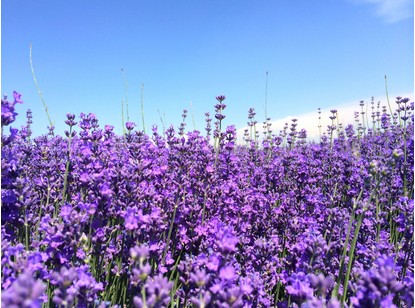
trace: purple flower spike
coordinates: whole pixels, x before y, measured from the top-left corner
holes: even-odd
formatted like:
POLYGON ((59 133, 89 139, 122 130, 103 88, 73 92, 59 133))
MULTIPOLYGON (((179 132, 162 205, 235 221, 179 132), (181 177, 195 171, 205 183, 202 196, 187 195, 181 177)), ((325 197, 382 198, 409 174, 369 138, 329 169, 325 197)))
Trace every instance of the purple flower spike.
POLYGON ((134 122, 128 122, 125 124, 128 131, 132 131, 136 125, 134 122))
POLYGON ((2 115, 1 122, 2 126, 6 126, 10 124, 15 121, 16 116, 18 115, 15 111, 15 105, 18 103, 22 104, 23 102, 21 99, 21 95, 15 91, 13 93, 14 101, 12 102, 7 101, 7 97, 5 95, 1 101, 1 111, 2 115))
POLYGON ((23 101, 21 99, 21 94, 15 91, 13 91, 13 96, 15 104, 16 103, 23 103, 23 101))
POLYGON ((219 274, 220 278, 224 279, 225 280, 233 280, 236 276, 235 270, 233 266, 226 266, 222 268, 221 267, 219 274))
POLYGON ((141 259, 142 260, 146 259, 149 255, 150 250, 148 246, 146 245, 142 245, 138 246, 135 246, 130 249, 130 255, 133 260, 141 259))
POLYGON ((210 275, 205 273, 207 272, 204 270, 198 270, 194 273, 191 273, 190 276, 191 281, 199 287, 201 287, 205 285, 209 282, 210 279, 210 275))
POLYGON ((30 272, 26 271, 20 275, 7 290, 3 290, 1 298, 2 307, 41 307, 42 302, 41 298, 46 288, 46 286, 39 280, 35 280, 30 272))
POLYGON ((226 96, 222 95, 218 95, 220 96, 216 96, 216 100, 218 100, 221 104, 226 98, 226 96))

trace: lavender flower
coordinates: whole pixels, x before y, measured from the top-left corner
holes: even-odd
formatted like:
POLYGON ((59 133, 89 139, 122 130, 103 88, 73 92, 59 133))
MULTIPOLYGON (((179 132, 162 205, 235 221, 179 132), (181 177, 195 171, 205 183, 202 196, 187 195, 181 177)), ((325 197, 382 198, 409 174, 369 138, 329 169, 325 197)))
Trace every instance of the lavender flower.
POLYGON ((23 102, 21 99, 21 94, 20 94, 15 91, 13 93, 13 97, 14 99, 12 103, 7 100, 7 96, 4 96, 1 101, 1 111, 2 115, 1 122, 2 126, 7 126, 13 122, 14 122, 17 115, 18 115, 15 111, 15 105, 18 103, 22 104, 23 102))
MULTIPOLYGON (((150 135, 137 131, 133 122, 126 123, 127 135, 116 135, 112 126, 106 124, 102 130, 94 114, 81 114, 77 123, 73 114, 68 114, 65 123, 69 126, 63 137, 49 133, 33 138, 30 131, 32 116, 27 113, 27 125, 20 129, 10 128, 10 135, 2 135, 2 216, 2 305, 9 307, 37 307, 43 304, 85 307, 164 307, 172 305, 183 307, 295 307, 388 306, 413 307, 413 209, 414 157, 413 134, 413 102, 398 98, 396 115, 387 114, 387 108, 376 110, 372 99, 372 125, 357 111, 355 125, 337 123, 338 117, 336 110, 331 111, 332 123, 317 143, 307 141, 307 132, 301 128, 301 121, 294 119, 276 136, 270 132, 270 118, 265 121, 263 140, 256 130, 255 110, 250 108, 243 146, 239 144, 236 127, 232 125, 223 130, 222 125, 225 96, 218 96, 215 107, 214 140, 210 142, 211 118, 207 113, 206 138, 197 131, 185 132, 187 111, 183 112, 183 123, 177 128, 169 127, 162 136, 154 125, 150 135)), ((2 128, 16 120, 15 105, 21 102, 20 95, 15 94, 13 103, 2 101, 2 128)))
POLYGON ((46 288, 45 284, 40 280, 36 280, 30 272, 25 271, 16 279, 8 289, 3 291, 1 298, 1 303, 3 307, 42 307, 42 299, 44 292, 46 288))

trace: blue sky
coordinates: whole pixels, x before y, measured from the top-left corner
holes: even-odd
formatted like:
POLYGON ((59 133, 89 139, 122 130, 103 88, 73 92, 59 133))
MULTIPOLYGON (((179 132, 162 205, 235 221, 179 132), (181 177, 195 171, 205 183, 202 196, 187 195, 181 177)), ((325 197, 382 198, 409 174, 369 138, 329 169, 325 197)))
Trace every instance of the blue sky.
POLYGON ((227 95, 224 125, 246 126, 248 108, 255 107, 259 123, 264 120, 266 72, 268 71, 267 114, 274 120, 293 115, 316 112, 318 107, 327 109, 346 102, 354 102, 374 96, 379 97, 385 94, 384 75, 388 76, 389 93, 394 96, 414 92, 414 38, 413 1, 399 0, 307 0, 289 1, 267 0, 253 1, 237 0, 181 1, 177 0, 119 1, 45 1, 3 0, 1 6, 1 72, 2 92, 11 96, 14 90, 21 93, 25 104, 16 106, 20 116, 13 126, 19 127, 25 123, 25 111, 30 107, 34 116, 33 130, 36 135, 45 133, 48 121, 32 77, 29 60, 29 44, 33 45, 32 54, 36 77, 59 135, 65 128, 65 114, 69 112, 78 115, 82 112, 96 114, 101 124, 112 124, 121 133, 121 103, 126 97, 123 68, 128 85, 129 118, 142 128, 140 104, 141 85, 144 84, 144 107, 147 132, 153 123, 161 127, 159 112, 165 117, 165 125, 179 125, 183 109, 189 109, 187 128, 194 129, 191 113, 194 115, 196 129, 205 130, 204 112, 214 113, 215 95, 227 95))

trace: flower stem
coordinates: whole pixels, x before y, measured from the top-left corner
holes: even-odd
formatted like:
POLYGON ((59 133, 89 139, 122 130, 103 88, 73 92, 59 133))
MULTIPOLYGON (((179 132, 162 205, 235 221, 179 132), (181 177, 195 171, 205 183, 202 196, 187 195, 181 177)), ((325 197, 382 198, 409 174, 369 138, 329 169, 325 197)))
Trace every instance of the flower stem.
POLYGON ((146 133, 144 117, 144 101, 143 97, 144 93, 144 83, 142 83, 141 86, 141 109, 142 123, 144 135, 146 133))
MULTIPOLYGON (((50 116, 48 112, 48 108, 43 98, 42 93, 38 84, 35 74, 33 66, 32 57, 32 46, 30 43, 30 63, 33 79, 35 84, 38 91, 38 95, 39 95, 41 100, 43 104, 44 109, 46 113, 50 126, 51 127, 53 127, 54 126, 51 120, 50 116)), ((53 135, 53 132, 52 133, 53 135)))

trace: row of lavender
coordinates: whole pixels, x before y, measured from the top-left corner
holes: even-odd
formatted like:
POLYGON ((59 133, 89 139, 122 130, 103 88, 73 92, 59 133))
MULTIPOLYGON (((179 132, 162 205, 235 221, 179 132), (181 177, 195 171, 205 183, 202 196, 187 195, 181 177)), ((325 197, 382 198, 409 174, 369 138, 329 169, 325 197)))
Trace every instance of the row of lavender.
MULTIPOLYGON (((305 142, 306 131, 297 132, 295 120, 289 133, 281 132, 277 137, 269 131, 262 142, 246 133, 246 146, 237 146, 234 126, 221 132, 225 97, 219 96, 211 142, 211 118, 207 119, 207 137, 196 131, 185 134, 183 122, 177 133, 172 127, 162 134, 154 127, 151 137, 136 129, 133 123, 126 123, 127 133, 122 136, 115 135, 111 126, 100 128, 94 114, 81 114, 78 124, 74 115, 68 114, 66 136, 55 136, 52 128, 48 135, 31 138, 31 115, 28 111, 28 124, 20 130, 11 129, 8 136, 3 131, 16 118, 15 105, 22 99, 14 92, 14 102, 2 99, 2 233, 2 306, 7 307, 70 306, 85 307, 271 307, 291 307, 389 306, 412 307, 414 302, 413 233, 413 157, 413 104, 407 99, 397 98, 397 113, 374 113, 372 128, 361 124, 356 132, 351 124, 342 130, 334 124, 336 115, 333 110, 332 124, 319 143, 305 142)), ((250 127, 255 128, 254 111, 250 109, 250 127)))

